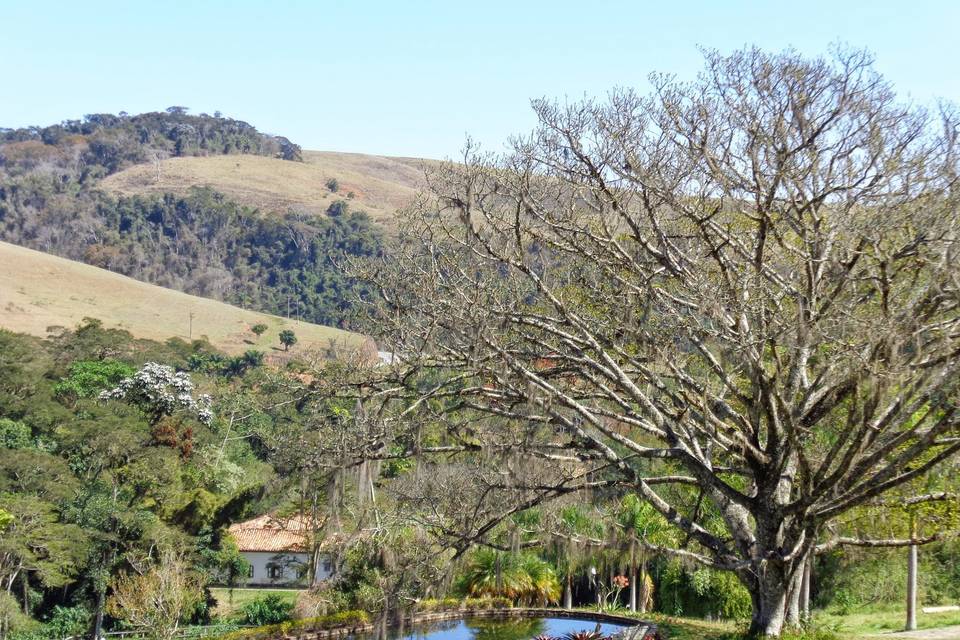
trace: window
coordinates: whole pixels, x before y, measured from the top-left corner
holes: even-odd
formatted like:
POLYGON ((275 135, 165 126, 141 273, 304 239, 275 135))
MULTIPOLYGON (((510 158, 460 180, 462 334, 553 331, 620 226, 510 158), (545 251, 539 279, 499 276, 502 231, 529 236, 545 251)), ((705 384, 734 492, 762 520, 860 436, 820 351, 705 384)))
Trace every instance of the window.
POLYGON ((248 577, 253 579, 254 575, 254 565, 251 563, 248 570, 248 577))
POLYGON ((274 565, 270 565, 268 568, 268 574, 270 579, 279 579, 283 578, 284 571, 282 566, 274 565))

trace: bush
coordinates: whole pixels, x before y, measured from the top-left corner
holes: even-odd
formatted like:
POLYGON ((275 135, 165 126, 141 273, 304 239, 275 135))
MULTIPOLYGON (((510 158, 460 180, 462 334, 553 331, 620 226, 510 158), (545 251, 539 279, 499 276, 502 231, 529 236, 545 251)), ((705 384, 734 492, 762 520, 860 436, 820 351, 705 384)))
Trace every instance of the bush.
POLYGON ((463 598, 425 599, 418 602, 417 612, 430 613, 452 611, 474 611, 507 608, 514 606, 512 600, 505 597, 490 597, 486 598, 463 598))
POLYGON ((33 445, 31 429, 25 424, 5 418, 0 418, 0 448, 15 449, 22 449, 29 448, 33 445))
POLYGON ((68 376, 62 379, 54 388, 55 396, 63 398, 90 398, 102 391, 113 387, 122 380, 133 375, 136 370, 126 363, 110 359, 98 361, 79 361, 72 364, 68 371, 68 376))
POLYGON ((336 193, 339 189, 339 181, 335 178, 331 178, 326 181, 326 186, 331 192, 336 193))
POLYGON ((369 624, 370 620, 367 612, 354 610, 324 616, 263 626, 253 629, 246 629, 232 632, 221 636, 220 640, 266 640, 280 636, 294 633, 303 634, 316 631, 344 628, 350 629, 369 624))
POLYGON ((269 594, 251 601, 242 607, 241 612, 240 623, 257 626, 272 625, 285 622, 291 619, 292 614, 295 603, 284 599, 279 594, 269 594))

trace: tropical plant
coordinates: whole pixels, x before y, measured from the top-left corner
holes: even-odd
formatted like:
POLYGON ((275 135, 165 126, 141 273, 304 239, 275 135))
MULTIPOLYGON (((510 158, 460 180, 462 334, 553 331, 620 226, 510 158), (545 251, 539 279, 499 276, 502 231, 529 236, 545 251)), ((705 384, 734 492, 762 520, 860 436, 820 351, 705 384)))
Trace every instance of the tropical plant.
POLYGON ((545 561, 532 553, 510 553, 487 549, 479 549, 472 554, 458 583, 461 590, 471 597, 506 597, 521 605, 544 605, 557 602, 561 594, 561 588, 554 569, 545 561))

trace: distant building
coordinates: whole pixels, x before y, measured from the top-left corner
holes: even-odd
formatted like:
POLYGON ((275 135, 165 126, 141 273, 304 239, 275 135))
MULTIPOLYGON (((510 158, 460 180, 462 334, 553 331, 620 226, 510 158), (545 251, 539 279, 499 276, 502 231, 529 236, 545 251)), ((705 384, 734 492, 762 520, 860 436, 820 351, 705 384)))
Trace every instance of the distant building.
MULTIPOLYGON (((250 564, 250 571, 245 582, 249 585, 266 586, 291 586, 306 585, 310 582, 308 574, 310 562, 309 551, 310 526, 305 517, 298 516, 282 519, 267 514, 247 521, 231 525, 228 530, 236 542, 241 553, 250 564)), ((316 581, 330 578, 333 574, 333 566, 328 556, 321 556, 316 569, 316 581)))

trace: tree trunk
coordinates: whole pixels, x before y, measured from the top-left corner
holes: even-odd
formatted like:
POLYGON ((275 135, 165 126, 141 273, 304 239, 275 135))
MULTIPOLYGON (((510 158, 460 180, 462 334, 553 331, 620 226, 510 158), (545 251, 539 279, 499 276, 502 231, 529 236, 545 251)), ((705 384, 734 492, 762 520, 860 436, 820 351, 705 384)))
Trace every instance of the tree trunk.
MULTIPOLYGON (((745 572, 740 574, 751 595, 753 611, 748 636, 776 637, 781 634, 787 614, 790 586, 795 576, 788 573, 787 568, 781 564, 769 561, 760 564, 756 564, 745 572)), ((792 573, 800 572, 799 563, 792 573)))
POLYGON ((806 624, 810 619, 810 605, 811 587, 813 560, 814 559, 812 551, 804 563, 801 586, 801 596, 800 605, 802 621, 806 624))
POLYGON ((105 604, 105 587, 103 588, 98 588, 96 610, 92 632, 92 640, 99 640, 102 634, 102 629, 105 604))
POLYGON ((573 608, 572 595, 572 575, 568 572, 566 576, 564 591, 564 608, 569 610, 573 608))
POLYGON ((634 613, 637 609, 637 596, 638 592, 637 585, 637 572, 635 552, 636 543, 635 538, 631 533, 630 548, 630 570, 629 581, 630 586, 629 599, 629 610, 634 613))
POLYGON ((918 558, 918 545, 910 545, 908 552, 908 574, 907 597, 907 613, 905 630, 910 631, 917 629, 916 615, 917 601, 917 580, 918 558))
POLYGON ((646 613, 647 604, 651 597, 650 593, 648 592, 647 573, 646 556, 642 555, 640 567, 640 580, 641 582, 639 594, 640 599, 638 609, 640 613, 646 613))
POLYGON ((786 619, 788 625, 792 628, 799 628, 801 623, 801 595, 803 575, 802 568, 796 571, 795 575, 790 584, 788 599, 788 607, 786 619))
POLYGON ((22 609, 25 616, 30 616, 29 586, 28 577, 28 571, 23 571, 20 575, 22 599, 23 599, 23 605, 22 609))

